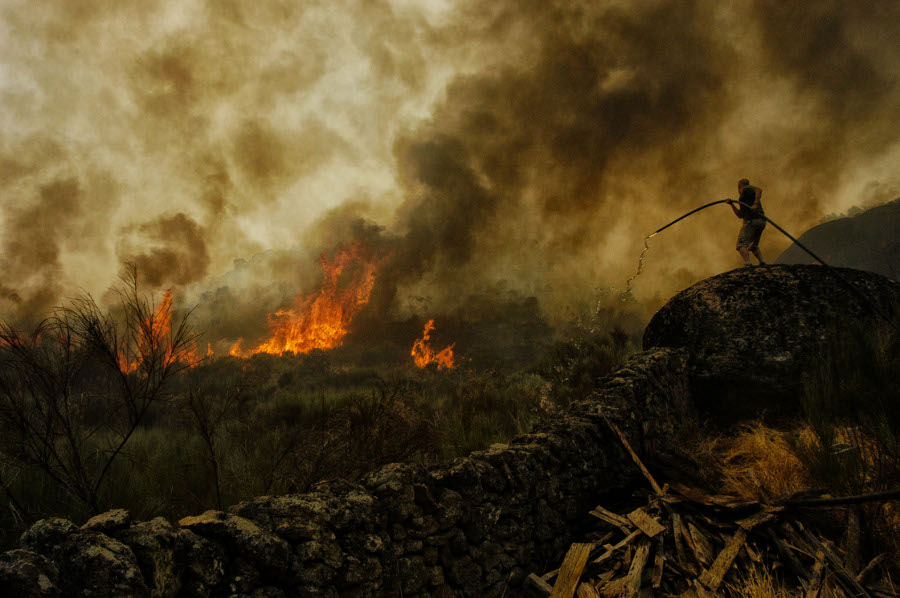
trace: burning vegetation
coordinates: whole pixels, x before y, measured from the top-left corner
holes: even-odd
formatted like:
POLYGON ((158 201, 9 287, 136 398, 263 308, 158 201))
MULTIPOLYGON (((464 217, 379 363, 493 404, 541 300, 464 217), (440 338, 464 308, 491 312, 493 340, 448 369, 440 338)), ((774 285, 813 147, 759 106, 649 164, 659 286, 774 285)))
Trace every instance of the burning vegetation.
POLYGON ((247 350, 240 348, 244 339, 240 339, 230 348, 229 355, 244 358, 261 353, 280 355, 285 353, 304 354, 317 349, 326 350, 340 346, 350 329, 351 321, 368 302, 376 280, 377 260, 367 255, 361 243, 355 243, 341 250, 333 260, 329 260, 324 251, 319 258, 323 276, 323 281, 320 291, 311 295, 299 294, 290 309, 277 311, 269 317, 270 338, 255 347, 247 350))
POLYGON ((416 340, 413 345, 411 352, 415 365, 419 368, 424 368, 430 364, 435 364, 438 369, 453 369, 455 366, 453 349, 455 343, 448 346, 436 353, 429 343, 431 332, 435 329, 434 320, 430 319, 425 325, 422 338, 416 340))
MULTIPOLYGON (((122 372, 127 374, 139 371, 144 362, 156 355, 161 355, 163 363, 179 363, 192 367, 200 363, 202 359, 196 340, 181 344, 174 344, 172 334, 173 302, 172 289, 166 290, 160 303, 152 312, 141 318, 132 339, 133 347, 126 342, 117 352, 117 362, 122 372)), ((208 342, 206 356, 210 357, 214 354, 208 342)))

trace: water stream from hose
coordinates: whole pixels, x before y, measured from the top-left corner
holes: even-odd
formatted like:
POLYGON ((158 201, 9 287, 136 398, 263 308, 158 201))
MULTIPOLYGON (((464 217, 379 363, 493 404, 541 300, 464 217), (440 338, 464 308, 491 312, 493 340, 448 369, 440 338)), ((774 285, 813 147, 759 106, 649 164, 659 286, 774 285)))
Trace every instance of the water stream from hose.
POLYGON ((658 234, 658 231, 646 236, 643 241, 643 248, 640 253, 638 261, 638 266, 635 274, 626 281, 626 289, 619 295, 620 301, 627 301, 631 296, 632 282, 642 273, 644 257, 649 248, 649 240, 658 234))
MULTIPOLYGON (((814 253, 793 236, 765 215, 759 215, 762 219, 771 224, 800 248, 816 260, 838 279, 870 308, 874 313, 882 318, 896 330, 897 325, 891 317, 882 310, 864 293, 845 278, 835 269, 814 253)), ((688 212, 645 237, 643 241, 643 248, 640 254, 636 273, 626 281, 626 289, 619 294, 619 299, 624 302, 632 299, 631 291, 633 286, 633 281, 641 274, 645 255, 649 248, 648 241, 659 233, 686 218, 702 210, 721 203, 731 203, 731 200, 727 199, 708 203, 688 212)))

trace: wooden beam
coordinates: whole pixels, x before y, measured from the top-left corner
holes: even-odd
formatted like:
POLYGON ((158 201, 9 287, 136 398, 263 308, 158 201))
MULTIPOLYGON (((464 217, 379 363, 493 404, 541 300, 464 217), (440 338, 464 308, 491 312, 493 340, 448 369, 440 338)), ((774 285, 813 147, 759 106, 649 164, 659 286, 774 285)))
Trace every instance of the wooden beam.
POLYGON ((755 527, 769 522, 775 519, 776 515, 772 512, 765 510, 761 510, 753 515, 744 519, 738 520, 736 523, 742 528, 747 531, 751 531, 755 527))
POLYGON ((594 587, 594 586, 589 583, 582 583, 578 586, 577 593, 577 598, 601 598, 600 595, 594 587))
POLYGON ((631 457, 651 486, 654 492, 659 496, 666 494, 659 485, 633 449, 623 433, 606 415, 601 409, 600 414, 609 426, 617 435, 631 457))
POLYGON ((872 559, 860 572, 856 577, 856 580, 862 584, 865 580, 866 576, 873 570, 882 562, 886 559, 886 553, 881 553, 872 559))
POLYGON ((552 591, 552 587, 538 576, 535 573, 531 573, 525 580, 523 583, 523 587, 529 594, 538 598, 546 598, 550 596, 552 591))
POLYGON ((651 584, 653 589, 657 590, 660 588, 664 572, 666 557, 664 546, 663 537, 660 537, 658 541, 654 559, 654 567, 651 579, 651 584))
POLYGON ((695 555, 702 564, 707 566, 713 561, 713 549, 712 544, 706 534, 691 522, 688 522, 688 530, 690 534, 695 555))
POLYGON ((650 541, 644 538, 638 545, 634 558, 632 559, 630 568, 625 578, 624 594, 625 598, 636 598, 640 592, 642 575, 649 557, 650 547, 650 541))
POLYGON ((593 543, 576 543, 571 545, 560 568, 556 581, 550 594, 551 598, 572 598, 580 581, 581 576, 590 555, 591 550, 595 547, 593 543))
POLYGON ((611 557, 613 553, 626 546, 643 533, 639 530, 635 530, 624 539, 614 546, 607 550, 592 562, 596 563, 600 563, 611 557))
POLYGON ((665 527, 660 524, 657 519, 651 518, 643 508, 638 508, 627 515, 628 520, 632 523, 649 537, 652 538, 665 531, 665 527))
POLYGON ((704 584, 711 592, 716 592, 724 577, 730 568, 747 537, 747 531, 742 528, 738 528, 734 535, 730 538, 723 549, 719 553, 709 570, 703 572, 700 577, 700 582, 704 584))
POLYGON ((818 598, 822 589, 824 579, 825 567, 825 556, 823 551, 817 551, 811 579, 804 595, 805 598, 818 598))
POLYGON ((632 532, 635 526, 626 518, 603 508, 603 507, 599 505, 592 509, 589 514, 609 524, 619 528, 627 535, 632 532))
POLYGON ((859 597, 871 598, 871 596, 865 588, 846 570, 841 562, 828 547, 823 544, 816 536, 807 530, 798 522, 798 526, 807 539, 817 551, 822 551, 840 580, 844 583, 859 597))

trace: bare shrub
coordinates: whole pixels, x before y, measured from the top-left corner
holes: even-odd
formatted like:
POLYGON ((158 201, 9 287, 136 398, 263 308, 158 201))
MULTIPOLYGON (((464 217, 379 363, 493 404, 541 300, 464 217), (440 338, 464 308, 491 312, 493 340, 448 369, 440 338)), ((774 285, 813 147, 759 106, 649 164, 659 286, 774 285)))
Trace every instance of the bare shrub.
POLYGON ((172 326, 171 303, 160 310, 139 293, 136 270, 131 267, 118 290, 122 316, 119 320, 103 312, 90 296, 79 297, 67 307, 58 308, 28 335, 5 323, 0 324, 0 452, 7 463, 42 472, 87 513, 102 511, 104 483, 111 468, 154 403, 166 398, 169 380, 188 365, 185 360, 196 341, 185 316, 172 326))

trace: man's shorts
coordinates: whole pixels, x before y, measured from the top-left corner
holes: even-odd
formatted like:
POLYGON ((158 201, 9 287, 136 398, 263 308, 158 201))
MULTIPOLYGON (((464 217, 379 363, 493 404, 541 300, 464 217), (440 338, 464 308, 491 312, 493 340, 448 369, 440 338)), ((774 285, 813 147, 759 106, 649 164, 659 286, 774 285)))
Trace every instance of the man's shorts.
POLYGON ((757 218, 745 221, 739 233, 737 243, 737 249, 745 248, 751 251, 758 249, 760 239, 763 231, 766 225, 766 220, 757 218))

